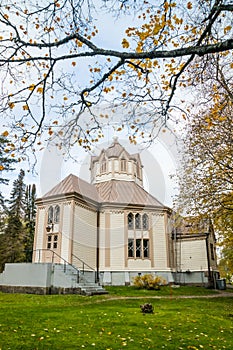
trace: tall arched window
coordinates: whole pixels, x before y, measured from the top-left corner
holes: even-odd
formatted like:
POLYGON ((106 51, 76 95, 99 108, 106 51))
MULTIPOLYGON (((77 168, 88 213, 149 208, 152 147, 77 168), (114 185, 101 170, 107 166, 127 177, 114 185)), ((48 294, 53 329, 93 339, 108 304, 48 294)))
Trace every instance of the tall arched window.
POLYGON ((120 167, 121 171, 126 172, 127 170, 127 163, 126 159, 121 159, 120 162, 120 167))
POLYGON ((60 209, 59 205, 56 205, 54 211, 54 223, 59 223, 60 219, 60 209))
POLYGON ((134 227, 134 215, 131 213, 129 213, 128 216, 128 229, 133 229, 134 227))
POLYGON ((48 210, 48 224, 54 223, 53 222, 53 208, 51 205, 48 210))
POLYGON ((141 216, 138 212, 135 216, 135 228, 137 229, 141 229, 141 216))
POLYGON ((143 214, 142 219, 142 225, 144 230, 148 230, 149 228, 149 219, 147 214, 143 214))
POLYGON ((100 173, 105 173, 107 169, 107 165, 106 160, 103 160, 100 166, 100 173))

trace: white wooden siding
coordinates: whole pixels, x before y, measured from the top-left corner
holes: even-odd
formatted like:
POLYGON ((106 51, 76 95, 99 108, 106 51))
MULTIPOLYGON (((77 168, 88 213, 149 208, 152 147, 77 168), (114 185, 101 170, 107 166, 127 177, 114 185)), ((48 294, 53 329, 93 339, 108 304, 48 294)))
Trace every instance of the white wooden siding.
POLYGON ((99 261, 100 269, 102 269, 103 270, 105 266, 105 258, 106 240, 105 217, 105 213, 100 213, 100 222, 99 239, 99 261))
POLYGON ((207 262, 206 245, 206 241, 204 240, 199 240, 201 239, 197 240, 182 241, 180 245, 181 253, 180 251, 181 257, 181 261, 180 268, 182 271, 191 270, 207 270, 208 266, 207 262))
POLYGON ((35 237, 35 242, 34 249, 38 250, 35 252, 33 262, 39 262, 39 256, 41 256, 41 253, 39 253, 38 249, 42 249, 44 248, 43 244, 45 237, 46 233, 45 226, 46 212, 45 208, 38 208, 37 221, 35 237))
POLYGON ((154 265, 155 269, 166 269, 167 267, 167 246, 165 229, 164 222, 164 215, 152 215, 152 226, 153 246, 150 248, 153 249, 154 265))
POLYGON ((116 269, 124 269, 125 263, 125 252, 124 231, 124 213, 111 213, 110 222, 110 249, 111 253, 110 258, 111 269, 115 270, 116 269))
POLYGON ((71 233, 72 227, 72 204, 70 203, 65 203, 63 209, 63 214, 62 229, 62 233, 61 240, 62 238, 61 245, 61 257, 67 261, 69 261, 70 253, 69 251, 70 247, 70 240, 72 236, 72 231, 71 233))
POLYGON ((94 268, 96 267, 96 257, 97 235, 97 213, 85 208, 75 204, 74 223, 73 246, 73 254, 80 259, 90 266, 94 268))

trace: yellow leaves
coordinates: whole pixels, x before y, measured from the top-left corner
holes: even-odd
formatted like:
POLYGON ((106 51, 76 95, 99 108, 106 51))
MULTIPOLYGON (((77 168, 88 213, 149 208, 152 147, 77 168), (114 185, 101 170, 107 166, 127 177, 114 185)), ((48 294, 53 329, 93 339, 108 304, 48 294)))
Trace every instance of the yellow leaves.
POLYGON ((2 165, 0 165, 0 171, 4 170, 4 166, 2 165))
POLYGON ((77 39, 75 39, 75 43, 76 43, 78 47, 82 47, 83 45, 83 43, 77 39))
POLYGON ((4 40, 3 39, 2 35, 1 37, 0 35, 0 41, 4 40))
POLYGON ((28 105, 23 105, 23 110, 29 110, 29 109, 28 105))
POLYGON ((53 135, 53 130, 50 128, 49 127, 48 133, 50 136, 53 135))
POLYGON ((161 24, 156 24, 153 29, 152 33, 154 36, 157 35, 162 28, 161 24))
POLYGON ((230 68, 233 68, 233 61, 230 65, 230 68))
POLYGON ((140 41, 139 40, 136 50, 136 52, 139 53, 143 51, 143 43, 140 41))
POLYGON ((64 101, 68 100, 68 97, 64 96, 63 99, 64 101))
POLYGON ((27 142, 28 139, 26 137, 22 137, 21 140, 23 143, 27 142))
POLYGON ((224 34, 225 34, 231 30, 233 28, 231 27, 233 26, 229 25, 225 27, 224 30, 224 34))
POLYGON ((115 88, 113 86, 109 87, 106 87, 102 90, 106 93, 110 92, 115 88))
POLYGON ((192 9, 193 5, 192 7, 192 2, 188 2, 187 5, 187 9, 190 9, 188 10, 192 9))
POLYGON ((125 48, 129 48, 129 46, 130 46, 128 41, 124 38, 122 41, 122 47, 125 48))
POLYGON ((35 84, 31 84, 28 89, 31 91, 33 91, 35 88, 35 84))
POLYGON ((10 17, 6 14, 5 13, 3 17, 8 20, 9 18, 10 17))
POLYGON ((43 87, 38 87, 36 91, 41 94, 42 94, 44 90, 43 87))
POLYGON ((10 109, 13 109, 15 107, 15 103, 11 102, 9 102, 8 105, 10 109))
POLYGON ((4 131, 1 135, 4 137, 6 137, 10 134, 9 133, 8 131, 4 131))

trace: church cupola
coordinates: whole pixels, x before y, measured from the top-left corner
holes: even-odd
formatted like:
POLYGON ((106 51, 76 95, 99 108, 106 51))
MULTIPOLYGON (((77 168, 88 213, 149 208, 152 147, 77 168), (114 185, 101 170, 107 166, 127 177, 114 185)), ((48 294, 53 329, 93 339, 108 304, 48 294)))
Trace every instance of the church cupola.
POLYGON ((143 186, 142 175, 142 166, 140 157, 138 153, 133 155, 129 154, 123 146, 118 142, 118 138, 115 137, 112 144, 108 148, 101 151, 99 156, 95 156, 91 157, 91 183, 96 183, 114 180, 134 181, 141 186, 143 186))

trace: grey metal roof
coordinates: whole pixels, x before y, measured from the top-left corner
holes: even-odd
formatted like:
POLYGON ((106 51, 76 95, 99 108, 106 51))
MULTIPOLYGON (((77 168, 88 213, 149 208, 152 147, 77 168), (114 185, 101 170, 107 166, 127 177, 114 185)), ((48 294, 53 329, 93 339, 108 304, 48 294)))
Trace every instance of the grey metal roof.
POLYGON ((160 208, 165 208, 165 206, 136 183, 132 181, 112 180, 95 184, 93 185, 83 180, 76 176, 71 174, 63 180, 48 192, 40 199, 37 201, 48 199, 52 197, 64 197, 74 193, 83 198, 87 202, 91 201, 97 204, 107 204, 122 205, 125 207, 131 205, 146 207, 146 206, 160 208))

